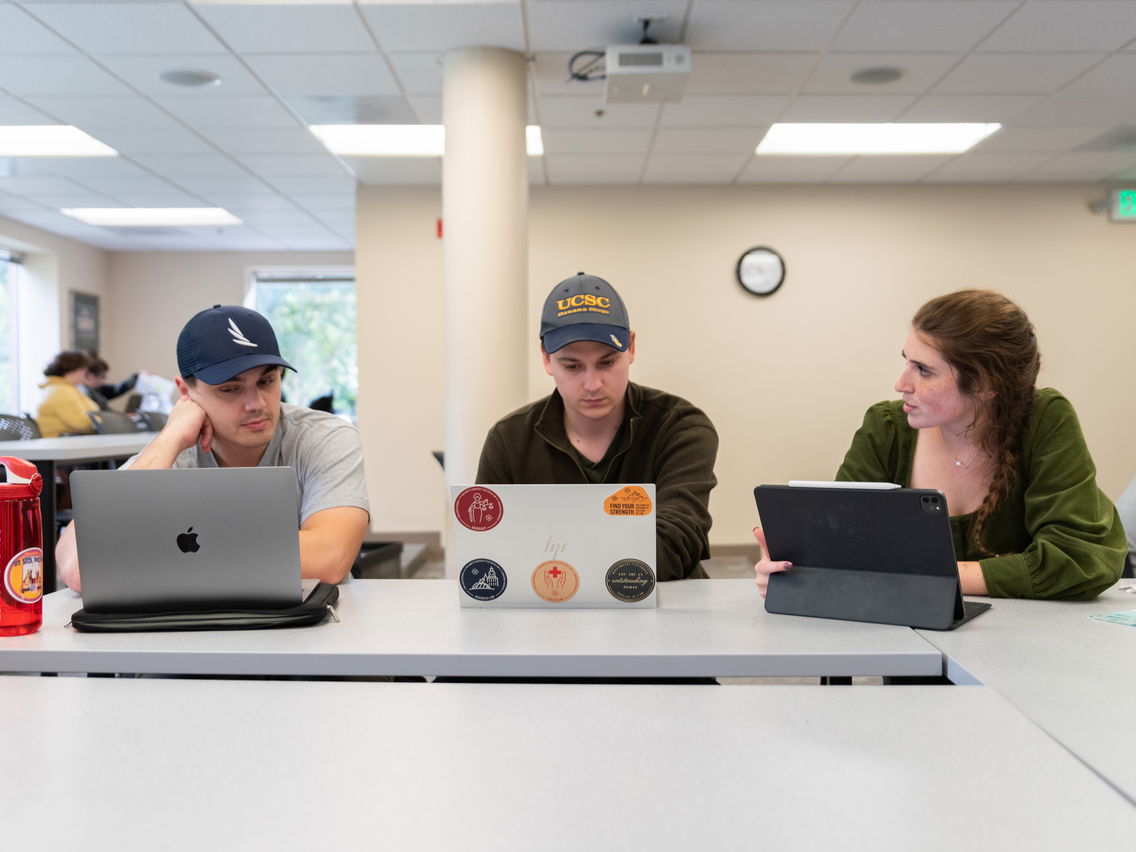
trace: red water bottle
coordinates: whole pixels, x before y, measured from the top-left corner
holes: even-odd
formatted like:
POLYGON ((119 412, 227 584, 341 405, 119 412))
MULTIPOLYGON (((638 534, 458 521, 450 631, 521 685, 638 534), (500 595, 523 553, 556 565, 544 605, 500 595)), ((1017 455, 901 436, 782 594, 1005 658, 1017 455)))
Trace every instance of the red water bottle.
POLYGON ((20 635, 39 631, 42 621, 43 567, 42 532, 39 497, 44 483, 33 463, 13 457, 0 457, 0 474, 4 474, 0 486, 0 564, 3 568, 3 575, 0 579, 0 636, 20 635))

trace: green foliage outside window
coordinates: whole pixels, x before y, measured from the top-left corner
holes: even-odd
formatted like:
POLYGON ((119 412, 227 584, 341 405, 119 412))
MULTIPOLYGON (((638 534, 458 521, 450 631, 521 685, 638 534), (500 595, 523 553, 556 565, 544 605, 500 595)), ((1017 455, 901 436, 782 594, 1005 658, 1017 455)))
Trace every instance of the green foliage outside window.
POLYGON ((358 385, 356 351, 356 306, 354 282, 282 282, 258 281, 255 286, 254 308, 268 318, 276 332, 282 356, 296 367, 298 372, 285 371, 284 393, 289 403, 307 407, 313 399, 332 393, 335 413, 355 416, 358 385))

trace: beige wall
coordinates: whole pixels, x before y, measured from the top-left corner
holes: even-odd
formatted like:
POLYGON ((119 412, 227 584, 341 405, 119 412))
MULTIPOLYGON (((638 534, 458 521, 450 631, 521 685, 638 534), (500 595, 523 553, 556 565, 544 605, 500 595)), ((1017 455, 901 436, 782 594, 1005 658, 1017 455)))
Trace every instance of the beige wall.
POLYGON ((111 366, 112 379, 140 369, 149 370, 169 378, 177 375, 176 340, 183 325, 192 315, 215 304, 242 304, 253 270, 265 267, 312 268, 353 265, 351 252, 116 252, 109 255, 109 310, 104 311, 115 332, 104 348, 104 356, 111 366))
MULTIPOLYGON (((24 285, 20 292, 22 321, 19 329, 20 381, 20 407, 34 414, 38 407, 40 393, 37 386, 43 379, 42 371, 58 351, 71 346, 70 315, 72 290, 99 296, 105 305, 107 294, 107 254, 100 249, 43 231, 0 216, 0 245, 26 253, 24 268, 24 285)), ((101 339, 108 340, 112 332, 104 321, 101 339)))
MULTIPOLYGON (((608 278, 624 294, 639 341, 633 378, 683 395, 705 409, 720 430, 719 485, 712 497, 715 545, 748 543, 754 519, 753 485, 797 478, 831 478, 867 405, 893 396, 909 316, 928 297, 965 286, 997 288, 1021 303, 1036 323, 1045 357, 1041 382, 1063 389, 1078 408, 1107 493, 1115 497, 1136 471, 1136 447, 1130 437, 1136 402, 1131 386, 1136 228, 1112 224, 1087 208, 1103 192, 1093 187, 1057 185, 1037 187, 780 187, 536 188, 531 197, 529 311, 532 346, 530 397, 552 388, 537 358, 538 307, 553 283, 581 269, 608 278), (746 295, 734 281, 734 267, 742 251, 759 243, 776 248, 786 260, 788 275, 783 290, 765 300, 746 295)), ((439 529, 444 509, 440 475, 424 460, 441 442, 441 249, 432 229, 441 204, 438 189, 388 191, 372 187, 359 192, 357 269, 362 314, 373 319, 367 342, 360 342, 363 423, 378 529, 439 529)))

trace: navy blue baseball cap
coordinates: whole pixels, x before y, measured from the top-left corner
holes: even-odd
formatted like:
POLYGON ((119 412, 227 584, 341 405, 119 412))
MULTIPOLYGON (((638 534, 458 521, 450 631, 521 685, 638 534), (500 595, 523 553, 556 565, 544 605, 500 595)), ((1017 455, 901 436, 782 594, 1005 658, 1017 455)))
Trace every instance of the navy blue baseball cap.
POLYGON ((269 322, 260 314, 245 307, 216 305, 200 312, 190 319, 183 328, 177 341, 177 356, 179 372, 183 378, 191 376, 210 385, 222 384, 247 370, 260 366, 276 365, 295 370, 280 354, 276 336, 269 322))
POLYGON ((542 313, 540 336, 545 351, 550 354, 571 343, 583 340, 602 343, 623 353, 630 344, 630 326, 626 309, 616 290, 604 279, 581 272, 556 285, 545 301, 542 313))

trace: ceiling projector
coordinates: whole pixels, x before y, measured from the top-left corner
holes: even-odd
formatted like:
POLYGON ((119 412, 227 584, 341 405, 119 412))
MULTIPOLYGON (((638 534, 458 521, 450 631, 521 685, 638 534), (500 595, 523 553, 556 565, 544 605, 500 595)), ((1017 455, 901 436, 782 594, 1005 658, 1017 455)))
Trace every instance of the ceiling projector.
POLYGON ((686 86, 691 64, 691 51, 687 46, 672 44, 607 45, 605 56, 605 98, 607 103, 655 103, 680 101, 686 86))

